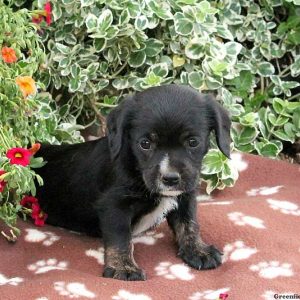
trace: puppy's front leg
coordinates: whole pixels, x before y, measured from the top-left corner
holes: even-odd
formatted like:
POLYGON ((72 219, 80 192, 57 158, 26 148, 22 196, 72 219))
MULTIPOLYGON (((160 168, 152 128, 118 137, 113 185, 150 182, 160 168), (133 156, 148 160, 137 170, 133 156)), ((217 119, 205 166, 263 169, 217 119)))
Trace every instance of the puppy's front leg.
POLYGON ((179 205, 177 210, 171 212, 167 217, 168 223, 175 235, 179 250, 178 254, 187 264, 196 269, 211 269, 215 268, 221 264, 221 257, 222 253, 214 246, 205 244, 201 239, 199 233, 199 225, 196 218, 197 208, 196 200, 194 195, 182 196, 179 201, 179 205))
POLYGON ((116 209, 112 211, 107 211, 100 217, 101 227, 103 237, 105 252, 105 266, 103 274, 104 277, 130 281, 147 280, 144 271, 138 267, 133 257, 133 245, 131 241, 131 232, 130 221, 127 215, 122 211, 116 209))

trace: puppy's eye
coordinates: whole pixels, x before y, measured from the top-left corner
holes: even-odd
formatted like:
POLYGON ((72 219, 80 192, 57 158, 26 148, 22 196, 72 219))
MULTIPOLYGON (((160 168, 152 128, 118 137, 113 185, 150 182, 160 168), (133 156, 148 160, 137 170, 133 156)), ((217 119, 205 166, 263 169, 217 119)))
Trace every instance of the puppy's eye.
POLYGON ((188 143, 187 143, 189 147, 194 148, 198 146, 199 145, 199 141, 195 138, 189 138, 188 141, 188 143))
POLYGON ((151 142, 147 139, 142 139, 140 142, 140 147, 144 150, 150 150, 151 148, 151 142))

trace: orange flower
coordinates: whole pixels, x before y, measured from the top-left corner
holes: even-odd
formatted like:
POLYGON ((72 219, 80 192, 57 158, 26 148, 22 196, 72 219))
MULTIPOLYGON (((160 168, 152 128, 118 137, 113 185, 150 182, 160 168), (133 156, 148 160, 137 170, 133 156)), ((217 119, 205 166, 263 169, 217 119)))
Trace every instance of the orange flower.
POLYGON ((1 50, 2 57, 4 62, 7 63, 13 63, 17 61, 17 57, 14 49, 9 47, 3 47, 1 50))
POLYGON ((28 149, 31 154, 34 155, 35 155, 38 150, 40 149, 41 145, 40 143, 35 143, 35 145, 34 143, 30 149, 28 149))
POLYGON ((19 87, 21 90, 25 98, 29 95, 33 94, 36 92, 36 88, 35 81, 31 78, 33 77, 27 76, 20 77, 22 76, 16 78, 16 82, 19 87))

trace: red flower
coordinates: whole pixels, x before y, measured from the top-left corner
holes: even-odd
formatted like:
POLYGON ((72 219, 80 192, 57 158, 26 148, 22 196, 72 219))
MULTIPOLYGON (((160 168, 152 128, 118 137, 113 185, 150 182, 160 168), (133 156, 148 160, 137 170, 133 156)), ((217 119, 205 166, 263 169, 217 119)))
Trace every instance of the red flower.
MULTIPOLYGON (((6 181, 0 179, 0 193, 3 192, 4 189, 7 183, 6 181)), ((6 173, 4 170, 0 170, 0 176, 6 173)))
POLYGON ((43 11, 42 15, 37 15, 33 17, 32 18, 32 22, 38 24, 40 24, 43 20, 45 16, 46 22, 49 26, 52 22, 52 10, 50 1, 47 1, 45 5, 44 6, 44 13, 43 11))
POLYGON ((31 209, 31 216, 34 221, 34 224, 37 226, 44 226, 46 218, 48 217, 48 215, 42 211, 38 202, 38 199, 32 196, 24 196, 20 202, 21 205, 23 206, 31 209))
POLYGON ((17 61, 17 57, 14 49, 9 47, 3 47, 1 50, 2 57, 4 62, 7 63, 13 63, 17 61))
POLYGON ((51 18, 52 8, 51 10, 51 5, 50 1, 46 1, 48 2, 44 5, 44 9, 46 13, 46 21, 48 25, 50 25, 52 21, 51 18))
POLYGON ((43 16, 41 15, 36 15, 38 16, 33 16, 32 18, 32 22, 36 24, 40 24, 42 22, 43 18, 43 16))
POLYGON ((20 206, 21 205, 28 208, 32 208, 33 204, 38 204, 38 199, 32 196, 26 196, 28 195, 24 196, 20 202, 20 206))
POLYGON ((222 293, 219 295, 219 299, 222 300, 226 300, 228 297, 229 296, 228 293, 222 293))
POLYGON ((41 227, 45 225, 45 220, 47 219, 48 215, 42 211, 40 210, 39 214, 34 216, 34 218, 32 215, 32 217, 34 220, 34 224, 37 226, 41 227))
POLYGON ((13 148, 9 150, 8 150, 6 154, 7 158, 11 159, 10 160, 10 164, 16 164, 20 165, 25 166, 29 165, 30 161, 31 153, 30 151, 24 148, 13 148))

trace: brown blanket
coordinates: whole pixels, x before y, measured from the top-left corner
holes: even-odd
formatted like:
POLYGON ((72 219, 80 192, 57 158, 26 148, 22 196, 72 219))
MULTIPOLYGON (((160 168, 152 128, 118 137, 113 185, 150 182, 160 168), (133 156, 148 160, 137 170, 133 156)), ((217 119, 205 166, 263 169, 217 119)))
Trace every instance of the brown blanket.
POLYGON ((1 237, 0 242, 0 299, 29 299, 51 300, 56 299, 101 299, 126 300, 187 299, 191 300, 208 299, 219 299, 221 294, 228 299, 274 299, 274 294, 300 294, 300 166, 250 155, 233 154, 233 160, 240 168, 240 177, 235 187, 215 192, 210 196, 199 196, 198 215, 201 225, 202 236, 204 240, 215 245, 224 252, 224 264, 216 270, 201 271, 193 270, 176 257, 176 248, 170 231, 165 222, 155 231, 135 239, 135 260, 146 271, 148 280, 144 282, 126 282, 102 278, 103 260, 103 250, 101 242, 97 239, 88 237, 50 226, 39 228, 31 224, 20 221, 19 225, 23 231, 16 244, 9 244, 1 237))

